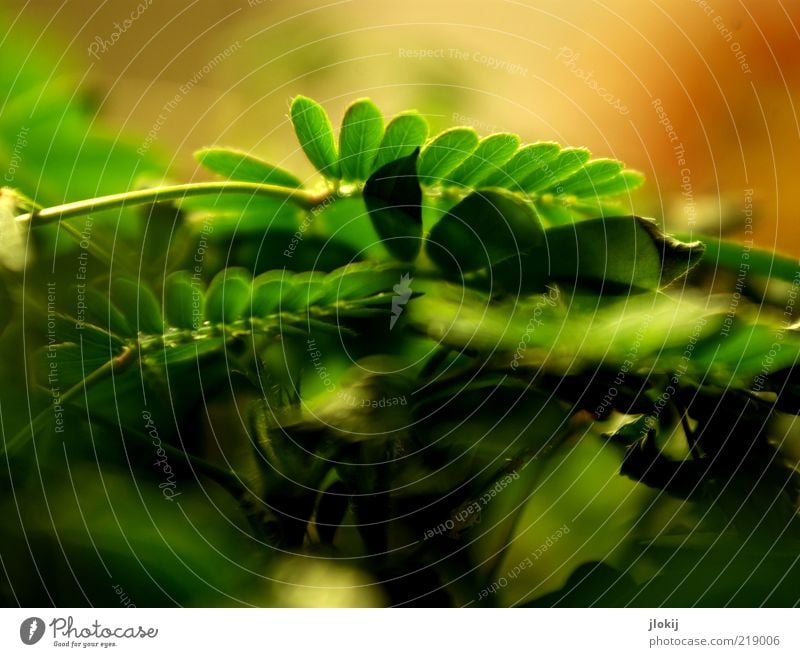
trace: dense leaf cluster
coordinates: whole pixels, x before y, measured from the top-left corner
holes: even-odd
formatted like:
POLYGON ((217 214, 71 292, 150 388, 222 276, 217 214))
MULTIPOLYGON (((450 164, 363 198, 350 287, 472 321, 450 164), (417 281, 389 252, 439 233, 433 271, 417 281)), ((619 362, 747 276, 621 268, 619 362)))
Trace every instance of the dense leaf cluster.
MULTIPOLYGON (((627 213, 629 194, 644 178, 613 159, 591 159, 588 150, 543 142, 523 145, 515 134, 480 136, 471 128, 456 127, 429 138, 427 122, 416 112, 402 112, 387 122, 371 100, 356 100, 345 111, 337 137, 325 109, 306 97, 297 97, 289 114, 302 150, 323 178, 309 182, 244 151, 213 146, 197 152, 199 163, 228 182, 183 196, 171 188, 168 202, 154 190, 146 209, 147 225, 166 223, 162 256, 123 273, 100 277, 47 310, 56 336, 39 351, 40 384, 57 369, 64 404, 83 402, 91 427, 123 422, 127 410, 111 409, 107 384, 142 397, 164 431, 164 442, 232 494, 256 538, 275 550, 362 558, 364 572, 385 584, 385 596, 393 603, 466 603, 498 573, 541 469, 586 435, 604 439, 618 454, 622 475, 672 497, 752 515, 794 530, 797 492, 793 465, 781 446, 781 421, 800 410, 797 371, 800 337, 789 312, 743 303, 732 322, 726 300, 686 288, 686 275, 709 266, 703 241, 680 241, 662 232, 656 222, 627 213), (209 403, 208 388, 234 390, 230 404, 244 430, 223 440, 224 465, 209 457, 206 444, 185 439, 186 426, 197 432, 196 408, 209 403), (228 447, 247 457, 228 460, 228 447), (73 313, 79 295, 85 312, 73 313)), ((5 446, 15 453, 47 425, 49 409, 5 446)), ((20 202, 5 214, 4 224, 53 217, 20 202)), ((628 582, 620 600, 645 593, 628 582)), ((713 243, 716 257, 731 246, 713 243)))

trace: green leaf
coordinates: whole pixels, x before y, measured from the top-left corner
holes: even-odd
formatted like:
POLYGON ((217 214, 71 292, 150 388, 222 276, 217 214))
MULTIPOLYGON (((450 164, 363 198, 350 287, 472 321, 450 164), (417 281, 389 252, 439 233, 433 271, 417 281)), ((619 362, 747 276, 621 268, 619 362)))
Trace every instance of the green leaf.
POLYGON ((297 188, 302 187, 302 182, 292 174, 278 167, 272 165, 256 157, 239 150, 217 147, 211 147, 196 151, 194 156, 204 167, 217 174, 230 180, 267 184, 297 188))
POLYGON ((512 157, 519 147, 520 141, 519 136, 509 133, 498 133, 486 137, 481 140, 473 153, 449 175, 449 183, 468 187, 472 187, 480 180, 496 172, 512 157))
MULTIPOLYGON (((743 253, 748 253, 746 258, 749 265, 749 272, 766 278, 790 282, 797 276, 798 268, 797 259, 788 257, 767 250, 757 249, 736 242, 716 239, 708 236, 703 236, 703 242, 707 246, 701 262, 711 267, 721 267, 738 274, 743 262, 743 253)), ((682 240, 692 240, 692 236, 688 234, 680 235, 676 236, 682 240)))
POLYGON ((93 287, 88 287, 79 290, 75 287, 77 299, 83 294, 86 307, 85 319, 102 329, 117 335, 127 337, 136 337, 136 332, 128 322, 125 316, 112 302, 108 295, 108 288, 103 292, 93 287))
POLYGON ((630 290, 654 290, 667 285, 690 270, 701 258, 704 247, 700 242, 684 243, 663 234, 652 220, 631 216, 594 219, 551 228, 545 232, 547 252, 533 254, 523 259, 523 277, 526 288, 533 289, 541 286, 545 280, 550 279, 569 285, 580 284, 612 294, 630 290))
POLYGON ((317 103, 309 98, 302 96, 298 96, 293 100, 290 111, 291 118, 296 135, 304 152, 310 161, 327 179, 338 179, 340 175, 337 151, 331 122, 325 110, 317 103))
POLYGON ((36 354, 37 377, 40 385, 47 387, 59 387, 62 394, 104 365, 112 358, 117 355, 108 346, 94 345, 89 346, 70 343, 65 343, 40 349, 36 354), (57 374, 57 379, 49 382, 47 377, 53 373, 57 374))
POLYGON ((388 164, 409 156, 424 144, 428 134, 428 124, 418 113, 412 111, 399 114, 392 119, 387 126, 373 165, 375 171, 388 164))
POLYGON ((599 197, 625 195, 629 194, 644 183, 644 175, 637 171, 631 170, 624 170, 618 174, 604 181, 598 181, 589 196, 599 197))
POLYGON ((374 227, 391 254, 402 260, 411 260, 416 257, 421 247, 422 226, 422 193, 417 175, 416 164, 419 153, 417 148, 412 154, 383 166, 368 179, 364 189, 364 200, 374 227))
MULTIPOLYGON (((637 343, 635 371, 647 373, 653 368, 660 372, 667 372, 680 365, 690 338, 700 342, 709 337, 719 339, 720 304, 709 305, 707 298, 685 292, 678 298, 658 292, 603 298, 593 294, 578 295, 554 286, 543 295, 518 296, 505 300, 494 300, 488 295, 462 286, 438 282, 420 281, 418 286, 422 294, 406 310, 410 327, 453 349, 494 355, 493 362, 513 370, 522 367, 541 367, 550 373, 584 375, 602 363, 605 369, 616 371, 631 355, 631 345, 637 343), (523 349, 519 341, 524 337, 523 349)), ((693 357, 689 377, 700 376, 729 385, 731 374, 693 357)))
POLYGON ((213 323, 230 323, 244 316, 250 305, 250 301, 252 278, 248 271, 242 268, 228 268, 217 274, 211 282, 206 296, 205 307, 205 319, 213 323))
POLYGON ((623 163, 610 159, 597 159, 590 162, 562 183, 558 183, 552 190, 558 195, 569 194, 577 196, 594 196, 599 185, 618 176, 623 171, 623 163))
POLYGON ((503 190, 480 190, 469 195, 454 207, 431 230, 426 243, 426 249, 430 257, 440 268, 451 273, 475 271, 526 251, 539 247, 543 240, 543 230, 531 207, 517 196, 503 190))
POLYGON ((351 104, 347 109, 343 119, 339 139, 339 159, 342 178, 346 180, 359 181, 366 180, 372 172, 372 164, 376 157, 383 135, 383 117, 377 106, 370 99, 360 99, 351 104))
MULTIPOLYGON (((77 322, 75 317, 56 312, 48 316, 48 324, 52 317, 55 338, 58 343, 71 343, 82 346, 85 353, 100 352, 107 357, 110 347, 112 355, 116 353, 124 346, 124 341, 118 336, 88 322, 77 322)), ((48 344, 52 344, 48 336, 48 344)))
POLYGON ((139 332, 157 335, 162 334, 164 327, 159 304, 152 292, 146 284, 125 278, 112 280, 111 289, 111 298, 115 305, 123 310, 129 324, 139 332))
POLYGON ((547 199, 538 199, 534 202, 537 213, 546 225, 553 226, 575 223, 579 218, 576 214, 574 207, 565 205, 555 201, 551 198, 547 199))
POLYGON ((329 273, 326 277, 326 284, 328 292, 324 299, 327 303, 345 302, 349 300, 367 298, 380 293, 391 291, 393 286, 397 284, 402 273, 395 265, 381 265, 372 262, 351 264, 329 273))
POLYGON ((560 181, 569 177, 582 168, 590 160, 590 153, 588 149, 582 148, 568 148, 562 150, 554 160, 535 169, 524 178, 520 186, 528 193, 536 193, 554 186, 560 181))
POLYGON ((292 233, 305 216, 305 211, 292 203, 251 193, 226 193, 185 199, 179 202, 180 207, 189 213, 188 222, 199 230, 209 222, 209 217, 213 218, 213 234, 215 239, 237 235, 258 233, 260 235, 269 230, 292 229, 292 233))
POLYGON ((523 182, 533 171, 556 158, 560 150, 559 145, 551 142, 541 142, 527 145, 520 149, 500 170, 493 173, 487 172, 487 176, 479 180, 476 184, 486 187, 496 186, 514 190, 520 189, 523 182))
POLYGON ((297 274, 293 277, 291 291, 290 293, 284 293, 281 303, 281 311, 295 312, 304 310, 315 304, 324 297, 327 291, 327 287, 325 281, 327 275, 323 272, 310 271, 297 274))
POLYGON ((270 270, 259 275, 253 280, 252 290, 251 313, 253 317, 265 317, 280 310, 282 297, 290 292, 293 285, 291 273, 281 270, 270 270))
POLYGON ((225 347, 225 339, 217 336, 185 343, 172 345, 167 343, 162 347, 149 353, 147 357, 148 364, 159 366, 168 365, 175 365, 184 363, 195 362, 203 358, 222 351, 225 347))
POLYGON ((655 431, 652 427, 652 418, 647 415, 643 415, 633 420, 625 423, 618 427, 613 434, 603 434, 603 437, 611 441, 627 447, 641 440, 648 435, 650 431, 655 431))
POLYGON ((183 329, 199 329, 204 313, 205 286, 200 278, 196 279, 187 271, 177 271, 170 274, 165 280, 164 293, 164 308, 167 324, 172 327, 183 329))
POLYGON ((421 152, 418 169, 420 179, 423 184, 435 184, 443 179, 475 150, 478 144, 478 136, 473 127, 457 127, 448 130, 435 137, 421 152))

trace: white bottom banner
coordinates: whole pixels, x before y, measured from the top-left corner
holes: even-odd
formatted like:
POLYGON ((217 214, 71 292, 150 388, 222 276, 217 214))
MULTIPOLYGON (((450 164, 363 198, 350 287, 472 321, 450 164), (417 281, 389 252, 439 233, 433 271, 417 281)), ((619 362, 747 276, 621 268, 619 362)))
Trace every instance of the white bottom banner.
POLYGON ((305 609, 6 609, 0 610, 0 655, 70 654, 159 655, 185 655, 192 648, 205 655, 227 650, 242 654, 320 655, 326 657, 437 655, 483 656, 506 650, 525 655, 550 651, 555 655, 572 654, 639 656, 646 654, 773 655, 798 655, 800 647, 800 612, 793 609, 428 609, 305 609))

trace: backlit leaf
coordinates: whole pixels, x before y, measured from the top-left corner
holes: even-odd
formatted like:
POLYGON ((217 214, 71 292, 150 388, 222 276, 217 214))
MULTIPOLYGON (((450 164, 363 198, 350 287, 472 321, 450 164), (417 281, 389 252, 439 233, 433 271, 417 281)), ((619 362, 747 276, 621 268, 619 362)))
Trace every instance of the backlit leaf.
POLYGON ((317 103, 309 98, 302 96, 297 96, 292 102, 290 114, 297 138, 303 150, 310 161, 326 178, 337 179, 340 175, 337 150, 331 123, 326 111, 317 103))
POLYGON ((372 164, 376 157, 383 135, 383 118, 381 112, 373 102, 367 99, 360 99, 351 104, 347 109, 343 119, 339 139, 339 157, 342 179, 359 181, 367 179, 372 171, 372 164))

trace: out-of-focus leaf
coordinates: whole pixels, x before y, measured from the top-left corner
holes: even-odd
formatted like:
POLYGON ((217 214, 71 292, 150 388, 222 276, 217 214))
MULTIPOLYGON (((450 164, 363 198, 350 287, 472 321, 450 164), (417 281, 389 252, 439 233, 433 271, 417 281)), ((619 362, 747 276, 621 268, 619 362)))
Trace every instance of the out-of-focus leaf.
POLYGON ((275 270, 271 270, 258 275, 252 282, 252 297, 251 314, 255 317, 264 317, 278 311, 281 307, 281 301, 283 296, 291 291, 293 284, 293 278, 289 272, 275 270))
MULTIPOLYGON (((667 285, 686 273, 697 264, 703 252, 703 246, 700 242, 682 243, 661 232, 652 220, 631 216, 603 218, 574 223, 548 229, 545 234, 547 249, 546 253, 532 252, 522 259, 523 287, 536 290, 545 280, 550 279, 569 285, 583 285, 613 293, 628 290, 653 290, 667 285)), ((518 283, 511 270, 501 273, 508 286, 518 283)))
POLYGON ((281 310, 290 312, 304 310, 316 303, 325 296, 327 289, 325 282, 325 273, 312 271, 298 274, 293 277, 291 291, 289 294, 284 293, 281 303, 281 310))
POLYGON ((80 288, 75 287, 76 305, 82 301, 86 305, 84 318, 102 329, 115 334, 126 337, 136 337, 136 332, 127 320, 125 314, 116 307, 109 297, 109 283, 106 282, 103 290, 88 285, 80 288))
POLYGON ((206 295, 205 308, 205 319, 213 323, 230 323, 244 316, 250 305, 250 299, 252 278, 247 270, 240 268, 228 268, 219 273, 211 282, 206 295))
POLYGON ((136 281, 126 278, 120 278, 112 280, 111 289, 111 298, 113 303, 125 313, 128 323, 139 332, 158 335, 162 333, 164 327, 159 304, 149 287, 141 281, 136 281))
POLYGON ((393 286, 399 282, 402 271, 393 265, 378 265, 374 263, 355 263, 336 270, 328 274, 325 282, 328 289, 328 295, 324 298, 330 302, 369 297, 379 293, 391 291, 393 286))
POLYGON ((336 480, 321 494, 315 515, 315 524, 322 543, 332 544, 337 530, 344 518, 350 501, 350 497, 346 487, 342 481, 336 480))
POLYGON ((149 364, 157 366, 172 365, 195 362, 201 359, 223 351, 225 347, 225 340, 221 336, 177 344, 171 344, 167 341, 163 346, 149 352, 146 359, 149 364))
POLYGON ((204 315, 205 287, 202 280, 194 279, 191 273, 184 271, 175 271, 166 278, 164 289, 164 309, 167 322, 171 327, 186 329, 198 329, 204 315))
POLYGON ((251 235, 255 233, 262 234, 267 231, 289 230, 293 233, 304 216, 303 210, 293 203, 250 193, 237 194, 226 193, 224 194, 194 197, 181 200, 178 205, 189 214, 189 227, 199 232, 206 232, 206 237, 215 240, 227 239, 232 235, 251 235))
POLYGON ((195 158, 206 168, 219 175, 231 180, 278 185, 297 188, 302 187, 301 181, 292 174, 280 168, 266 162, 257 157, 235 149, 216 147, 200 149, 194 154, 195 158))
POLYGON ((4 278, 0 275, 0 337, 6 329, 13 318, 14 310, 14 304, 9 292, 4 278))
POLYGON ((0 265, 11 271, 19 272, 25 268, 28 258, 24 226, 18 223, 15 218, 18 215, 16 197, 13 190, 3 187, 0 191, 0 265))
POLYGON ((471 194, 450 210, 431 230, 426 245, 426 249, 432 260, 447 272, 471 272, 491 265, 522 252, 534 250, 543 243, 543 230, 530 206, 516 196, 502 190, 482 190, 471 194))
POLYGON ((58 397, 77 384, 105 364, 116 355, 107 345, 104 349, 101 345, 82 345, 68 343, 51 346, 41 349, 36 353, 37 375, 39 384, 58 393, 58 397))
POLYGON ((604 435, 609 440, 615 443, 628 447, 633 444, 644 439, 648 435, 649 431, 653 431, 650 426, 652 421, 649 416, 644 415, 625 423, 616 429, 612 434, 604 435))

